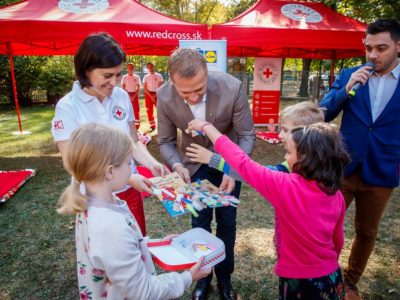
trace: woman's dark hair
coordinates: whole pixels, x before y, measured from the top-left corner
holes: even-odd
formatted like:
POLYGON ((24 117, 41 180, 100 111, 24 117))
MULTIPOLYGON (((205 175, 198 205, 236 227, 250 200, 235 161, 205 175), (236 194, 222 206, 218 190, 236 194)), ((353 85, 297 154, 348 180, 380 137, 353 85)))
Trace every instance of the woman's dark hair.
POLYGON ((98 68, 113 68, 125 62, 126 55, 116 41, 111 36, 106 33, 99 33, 97 34, 92 34, 86 37, 77 51, 74 58, 75 72, 77 78, 82 88, 92 85, 91 84, 85 72, 98 68))
POLYGON ((296 145, 298 160, 293 166, 293 172, 301 175, 308 180, 316 180, 321 190, 329 195, 335 194, 341 186, 345 167, 350 162, 350 158, 344 147, 340 133, 334 128, 328 124, 324 123, 317 123, 304 127, 294 128, 291 132, 292 139, 296 145))

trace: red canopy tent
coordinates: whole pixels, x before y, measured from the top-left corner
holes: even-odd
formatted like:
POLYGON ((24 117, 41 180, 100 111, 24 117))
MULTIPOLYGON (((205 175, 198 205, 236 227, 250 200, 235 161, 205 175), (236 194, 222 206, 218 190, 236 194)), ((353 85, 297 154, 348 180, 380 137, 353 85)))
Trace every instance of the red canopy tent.
POLYGON ((123 47, 128 54, 169 55, 171 50, 178 46, 178 41, 184 39, 207 39, 207 24, 196 24, 175 19, 159 13, 133 0, 45 0, 31 0, 0 8, 0 54, 8 54, 9 50, 6 45, 11 45, 13 55, 67 55, 74 54, 81 41, 90 33, 104 31, 110 33, 123 47))
MULTIPOLYGON (((166 16, 144 6, 138 2, 131 0, 30 0, 0 8, 0 54, 9 55, 13 84, 14 96, 17 100, 12 59, 12 55, 73 55, 81 42, 89 33, 105 31, 112 35, 121 45, 127 54, 169 55, 171 51, 178 46, 179 40, 188 39, 207 39, 207 24, 196 24, 179 20, 166 16)), ((17 113, 19 118, 19 108, 16 100, 17 113)), ((19 119, 20 131, 22 131, 21 126, 19 119)))
POLYGON ((365 52, 362 41, 367 25, 340 14, 321 3, 277 0, 261 0, 237 17, 226 23, 213 25, 211 29, 211 39, 226 39, 228 43, 228 56, 253 57, 280 57, 330 59, 336 59, 363 56, 365 52))

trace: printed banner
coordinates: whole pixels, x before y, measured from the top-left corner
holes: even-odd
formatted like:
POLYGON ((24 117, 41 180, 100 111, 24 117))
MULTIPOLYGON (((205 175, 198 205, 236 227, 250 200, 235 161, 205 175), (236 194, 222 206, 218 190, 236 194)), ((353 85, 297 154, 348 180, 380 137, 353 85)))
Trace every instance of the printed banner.
POLYGON ((254 122, 256 126, 265 126, 279 123, 279 112, 280 94, 281 80, 282 58, 260 58, 256 57, 255 62, 253 88, 253 107, 252 109, 254 122))
POLYGON ((179 40, 179 47, 184 48, 195 49, 199 51, 205 58, 208 66, 208 70, 214 71, 218 71, 227 72, 227 44, 226 40, 179 40))

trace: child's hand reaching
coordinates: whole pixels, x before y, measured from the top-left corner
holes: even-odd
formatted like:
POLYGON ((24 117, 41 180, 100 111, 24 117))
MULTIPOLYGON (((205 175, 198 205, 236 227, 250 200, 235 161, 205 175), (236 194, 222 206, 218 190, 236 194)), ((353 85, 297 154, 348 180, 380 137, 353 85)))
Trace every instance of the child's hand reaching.
POLYGON ((211 125, 212 124, 208 122, 203 120, 195 119, 190 122, 189 122, 188 126, 188 130, 193 130, 202 131, 205 126, 209 124, 211 125))
POLYGON ((213 144, 222 134, 212 125, 212 124, 206 121, 202 120, 195 119, 190 122, 189 122, 187 130, 190 131, 200 131, 206 134, 213 144))
POLYGON ((210 274, 212 270, 211 268, 207 270, 202 270, 201 267, 204 262, 204 256, 202 256, 199 261, 198 263, 197 263, 189 270, 192 276, 192 280, 195 281, 197 281, 205 277, 210 274))
POLYGON ((145 177, 139 174, 132 174, 129 180, 128 184, 132 186, 132 187, 140 192, 145 192, 151 195, 153 195, 153 191, 152 189, 153 183, 145 177))
POLYGON ((191 158, 189 159, 194 162, 198 162, 204 164, 209 164, 210 161, 212 156, 213 152, 197 144, 191 144, 189 148, 188 146, 186 149, 187 150, 186 155, 191 158))

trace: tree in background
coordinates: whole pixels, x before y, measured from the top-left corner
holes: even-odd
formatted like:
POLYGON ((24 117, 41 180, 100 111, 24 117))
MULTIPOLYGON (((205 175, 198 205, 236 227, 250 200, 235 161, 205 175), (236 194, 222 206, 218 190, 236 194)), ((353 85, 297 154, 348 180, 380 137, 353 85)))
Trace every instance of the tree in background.
POLYGON ((43 90, 46 90, 47 102, 49 104, 54 104, 63 96, 70 91, 75 77, 73 63, 71 56, 53 56, 48 59, 46 63, 42 66, 40 74, 38 78, 38 87, 43 90))

